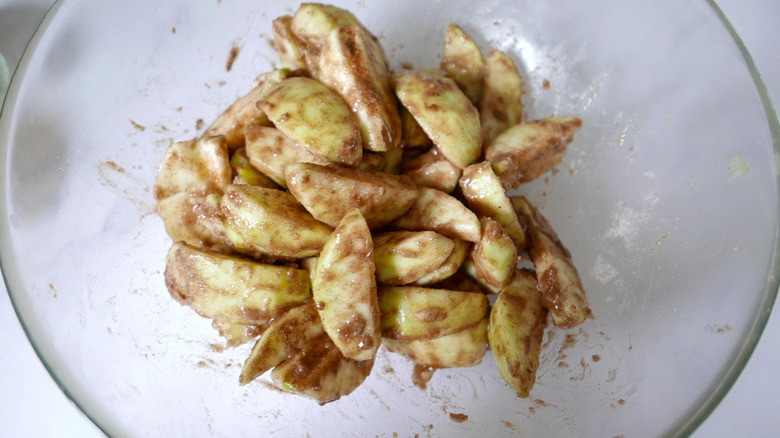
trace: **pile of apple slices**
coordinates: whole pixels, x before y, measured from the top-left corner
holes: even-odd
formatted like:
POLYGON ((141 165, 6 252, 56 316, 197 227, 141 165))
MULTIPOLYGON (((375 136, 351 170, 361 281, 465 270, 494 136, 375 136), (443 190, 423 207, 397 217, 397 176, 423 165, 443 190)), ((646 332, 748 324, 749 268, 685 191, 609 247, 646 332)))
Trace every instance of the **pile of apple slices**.
POLYGON ((559 164, 582 121, 572 116, 523 121, 521 76, 509 56, 494 49, 485 58, 473 40, 455 24, 446 28, 442 68, 390 71, 380 44, 349 11, 326 5, 303 4, 293 15, 278 18, 273 22, 274 42, 284 68, 260 75, 251 91, 228 107, 199 138, 170 145, 153 186, 158 210, 172 241, 165 268, 165 282, 172 296, 212 322, 230 346, 256 342, 239 376, 242 385, 270 371, 274 385, 327 403, 350 393, 369 376, 380 344, 420 365, 436 369, 478 365, 488 350, 493 350, 502 377, 522 396, 527 396, 534 383, 548 312, 555 327, 572 328, 592 315, 572 257, 541 213, 525 197, 506 194, 559 164), (518 269, 520 257, 528 257, 535 269, 518 269))

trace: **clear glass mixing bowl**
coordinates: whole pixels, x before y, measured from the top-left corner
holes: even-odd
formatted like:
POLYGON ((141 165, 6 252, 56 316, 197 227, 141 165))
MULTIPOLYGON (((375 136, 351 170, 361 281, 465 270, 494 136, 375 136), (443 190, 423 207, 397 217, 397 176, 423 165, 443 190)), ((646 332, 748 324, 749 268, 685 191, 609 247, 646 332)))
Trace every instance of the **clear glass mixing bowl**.
POLYGON ((294 2, 167 1, 117 2, 77 0, 58 2, 35 37, 12 82, 0 122, 3 178, 0 248, 3 271, 14 306, 40 358, 70 398, 106 433, 113 436, 454 436, 484 434, 492 436, 651 436, 688 434, 710 413, 742 370, 768 318, 778 287, 777 232, 778 228, 777 121, 751 59, 716 6, 708 1, 459 1, 335 2, 353 11, 381 40, 393 65, 438 66, 444 28, 450 21, 463 26, 484 48, 502 48, 516 60, 526 81, 527 116, 576 115, 585 121, 562 165, 521 191, 544 211, 571 251, 589 295, 596 318, 569 332, 557 331, 546 341, 537 383, 529 399, 518 399, 501 379, 490 353, 478 367, 437 371, 425 391, 411 384, 412 364, 382 349, 372 375, 354 394, 326 406, 272 389, 266 380, 239 387, 237 375, 251 345, 220 351, 221 340, 207 321, 171 299, 163 282, 164 257, 170 242, 156 213, 151 189, 163 152, 172 141, 190 139, 277 61, 269 45, 271 19, 296 9, 294 2), (228 69, 231 50, 239 54, 228 69))

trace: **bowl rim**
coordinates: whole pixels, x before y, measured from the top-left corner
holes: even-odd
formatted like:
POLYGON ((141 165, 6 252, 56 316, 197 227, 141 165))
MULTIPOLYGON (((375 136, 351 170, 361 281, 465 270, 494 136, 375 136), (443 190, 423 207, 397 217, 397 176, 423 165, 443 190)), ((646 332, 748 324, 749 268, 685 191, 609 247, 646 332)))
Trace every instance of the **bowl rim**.
MULTIPOLYGON (((702 403, 693 409, 689 418, 678 424, 671 437, 691 436, 708 418, 732 388, 752 356, 766 327, 776 302, 780 285, 780 224, 775 234, 768 274, 756 314, 737 352, 732 357, 721 377, 704 396, 702 403)), ((10 120, 10 108, 17 99, 23 78, 38 45, 66 0, 55 0, 35 30, 11 76, 10 82, 0 108, 0 169, 7 169, 7 160, 10 120)), ((780 153, 780 122, 766 83, 746 45, 737 30, 715 0, 703 0, 712 9, 736 45, 747 66, 763 105, 775 155, 780 153)), ((6 272, 7 260, 11 258, 6 252, 9 230, 4 226, 0 233, 0 269, 11 304, 24 333, 41 363, 63 393, 93 425, 105 435, 110 436, 103 423, 85 408, 60 380, 52 365, 35 343, 27 325, 22 317, 13 293, 11 273, 6 272)), ((6 214, 7 198, 3 191, 0 195, 0 211, 6 214)), ((780 179, 776 178, 775 184, 780 188, 780 179)))

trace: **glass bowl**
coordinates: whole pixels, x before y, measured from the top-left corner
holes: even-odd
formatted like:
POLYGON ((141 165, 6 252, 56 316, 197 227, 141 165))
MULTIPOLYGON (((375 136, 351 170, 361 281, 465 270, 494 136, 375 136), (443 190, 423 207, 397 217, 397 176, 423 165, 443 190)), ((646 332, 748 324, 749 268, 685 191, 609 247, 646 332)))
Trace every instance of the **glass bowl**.
POLYGON ((352 394, 327 406, 273 389, 266 376, 247 386, 238 385, 238 373, 252 344, 226 350, 210 322, 172 300, 163 281, 165 254, 171 243, 156 212, 151 185, 168 144, 195 137, 231 102, 248 91, 255 77, 278 64, 269 43, 272 19, 298 8, 294 2, 77 1, 58 1, 31 43, 10 86, 0 122, 4 176, 0 244, 3 272, 13 304, 40 358, 65 392, 106 434, 113 436, 510 436, 679 436, 691 433, 721 400, 747 361, 768 318, 778 287, 777 232, 778 228, 777 119, 748 54, 713 1, 569 1, 333 2, 350 10, 380 38, 392 65, 438 66, 445 25, 459 23, 484 49, 499 48, 512 55, 524 78, 527 118, 574 114, 585 121, 562 164, 520 191, 540 207, 574 256, 596 318, 571 331, 555 330, 546 338, 537 383, 528 399, 520 398, 501 380, 490 352, 477 367, 437 371, 425 391, 412 384, 412 364, 382 348, 370 378, 352 394))

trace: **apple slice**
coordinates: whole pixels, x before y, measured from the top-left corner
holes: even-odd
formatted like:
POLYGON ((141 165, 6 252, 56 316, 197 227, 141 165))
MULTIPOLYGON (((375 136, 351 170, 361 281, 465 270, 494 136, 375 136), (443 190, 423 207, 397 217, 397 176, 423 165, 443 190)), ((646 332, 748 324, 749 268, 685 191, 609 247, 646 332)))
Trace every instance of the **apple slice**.
POLYGON ((418 196, 418 190, 408 177, 381 172, 366 171, 332 166, 323 166, 310 163, 298 163, 286 167, 285 176, 289 190, 312 215, 319 220, 334 227, 339 224, 344 215, 357 207, 372 230, 381 227, 407 212, 418 196))
POLYGON ((484 86, 483 95, 479 105, 480 119, 483 141, 485 145, 489 144, 495 137, 510 127, 521 122, 523 114, 522 95, 523 86, 521 78, 515 64, 507 54, 498 50, 493 50, 487 56, 484 74, 484 86))
POLYGON ((482 151, 480 131, 479 113, 475 107, 446 73, 437 69, 419 69, 415 70, 396 71, 393 76, 395 92, 403 106, 407 108, 428 136, 438 147, 446 158, 459 167, 464 168, 478 159, 482 151))
POLYGON ((280 60, 281 66, 292 70, 303 70, 307 69, 305 43, 296 36, 292 29, 292 16, 288 15, 283 15, 273 20, 272 25, 273 36, 272 45, 279 56, 280 60))
POLYGON ((281 190, 245 185, 228 185, 220 201, 220 210, 224 217, 224 225, 227 238, 235 249, 240 252, 259 257, 263 254, 282 257, 300 258, 318 255, 333 229, 312 217, 300 203, 290 194, 281 190))
POLYGON ((328 34, 321 53, 318 79, 325 84, 339 93, 351 109, 359 126, 365 149, 373 151, 386 151, 395 149, 400 144, 402 133, 402 124, 389 72, 385 63, 381 47, 362 26, 357 24, 335 28, 328 34))
POLYGON ((323 332, 321 336, 307 343, 307 348, 296 351, 290 358, 285 360, 274 368, 271 374, 274 385, 281 389, 312 398, 322 404, 334 401, 353 392, 369 375, 374 363, 374 359, 361 361, 345 358, 327 334, 323 332))
POLYGON ((542 305, 540 295, 536 288, 536 281, 533 271, 522 270, 516 272, 510 284, 501 291, 491 311, 488 333, 488 341, 495 357, 501 375, 517 392, 520 397, 527 397, 536 380, 536 373, 539 366, 541 345, 544 334, 546 311, 542 305))
POLYGON ((305 43, 305 58, 308 69, 313 78, 319 75, 320 56, 328 36, 334 29, 344 26, 360 24, 357 18, 349 11, 332 5, 312 3, 303 3, 296 11, 292 18, 290 26, 293 34, 305 43))
POLYGON ((229 246, 225 245, 220 237, 207 227, 203 226, 198 220, 201 216, 210 216, 217 212, 208 198, 213 195, 218 197, 224 188, 231 182, 232 174, 227 147, 224 136, 197 139, 185 142, 177 142, 170 145, 163 158, 153 188, 157 211, 164 223, 166 231, 173 241, 184 241, 196 246, 211 248, 224 252, 230 252, 229 246))
POLYGON ((183 242, 175 242, 169 250, 166 261, 165 278, 166 285, 172 297, 182 304, 190 307, 202 316, 235 324, 263 325, 293 307, 301 304, 309 297, 310 285, 307 272, 291 266, 281 266, 258 263, 251 260, 221 254, 207 249, 197 248, 183 242))
POLYGON ((571 328, 580 324, 592 316, 587 297, 577 270, 573 263, 571 254, 559 239, 548 220, 523 196, 512 197, 512 203, 526 225, 528 234, 528 252, 536 270, 537 288, 541 293, 543 305, 550 311, 555 325, 562 328, 571 328))
POLYGON ((526 242, 525 233, 508 197, 499 179, 492 169, 490 162, 486 161, 472 165, 465 169, 459 183, 464 197, 474 213, 481 217, 486 216, 498 222, 511 238, 519 250, 524 250, 526 242))
POLYGON ((286 69, 279 69, 261 75, 256 79, 254 87, 245 95, 239 98, 214 120, 204 133, 202 137, 208 137, 220 135, 224 135, 229 149, 234 150, 244 146, 244 128, 250 124, 272 125, 264 111, 255 106, 271 88, 291 76, 291 71, 286 69))
POLYGON ((390 227, 398 229, 416 231, 431 230, 448 237, 474 242, 479 241, 481 237, 480 222, 476 215, 453 196, 438 190, 425 187, 421 187, 417 198, 415 202, 404 215, 390 223, 390 227))
POLYGON ((287 187, 284 171, 287 165, 302 162, 308 162, 327 165, 328 161, 313 154, 299 145, 281 131, 275 128, 258 125, 251 125, 245 128, 246 155, 252 165, 270 178, 281 187, 287 187))
POLYGON ((252 350, 245 362, 240 374, 239 381, 242 386, 247 384, 290 357, 297 351, 309 348, 310 343, 325 333, 318 313, 314 303, 309 303, 294 308, 271 322, 254 345, 252 350))
POLYGON ((438 148, 434 147, 420 155, 401 163, 401 173, 409 176, 414 183, 419 186, 433 188, 449 194, 455 190, 462 173, 462 169, 458 167, 445 158, 438 148))
POLYGON ((390 339, 406 341, 434 338, 456 332, 478 321, 486 316, 487 308, 487 299, 484 294, 477 292, 467 292, 411 286, 379 286, 379 302, 381 317, 382 336, 390 339))
POLYGON ((374 258, 374 245, 368 225, 358 210, 354 209, 344 217, 323 247, 318 259, 312 282, 313 297, 320 315, 325 330, 342 353, 347 358, 362 361, 373 358, 381 341, 374 258))
POLYGON ((485 66, 485 60, 480 49, 474 41, 465 31, 455 24, 449 24, 445 31, 445 35, 441 68, 449 74, 458 86, 474 105, 478 104, 482 96, 485 66))
POLYGON ((508 190, 516 188, 522 184, 535 179, 561 162, 574 135, 582 125, 582 120, 572 117, 557 117, 522 123, 511 127, 496 137, 485 149, 486 159, 491 162, 493 169, 501 180, 504 187, 508 190))
POLYGON ((374 234, 374 258, 376 266, 376 276, 378 284, 391 285, 400 285, 412 283, 431 273, 445 262, 455 247, 453 240, 433 231, 390 231, 374 234))
POLYGON ((507 285, 511 280, 519 261, 517 249, 510 237, 497 222, 484 216, 480 220, 482 227, 482 238, 474 247, 471 254, 476 270, 476 276, 493 288, 500 289, 507 285))
POLYGON ((327 86, 316 80, 304 77, 295 77, 287 79, 272 87, 257 104, 266 114, 275 127, 283 132, 299 145, 305 148, 313 154, 334 163, 350 166, 358 165, 362 155, 362 140, 357 122, 345 101, 334 91, 327 86))
POLYGON ((469 253, 471 246, 470 242, 459 239, 452 239, 454 244, 454 248, 450 254, 439 267, 415 281, 413 285, 425 286, 432 285, 440 282, 455 274, 462 265, 469 253))
POLYGON ((389 351, 401 354, 420 366, 439 368, 469 367, 479 364, 488 349, 487 333, 488 325, 488 318, 484 318, 469 326, 451 334, 429 339, 424 339, 406 342, 389 339, 383 340, 389 351))

